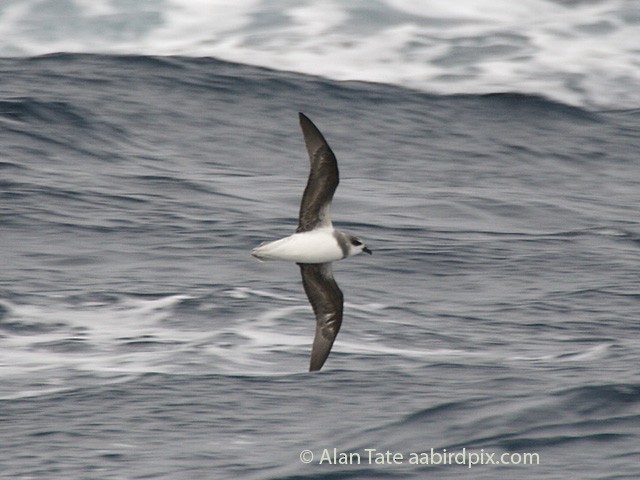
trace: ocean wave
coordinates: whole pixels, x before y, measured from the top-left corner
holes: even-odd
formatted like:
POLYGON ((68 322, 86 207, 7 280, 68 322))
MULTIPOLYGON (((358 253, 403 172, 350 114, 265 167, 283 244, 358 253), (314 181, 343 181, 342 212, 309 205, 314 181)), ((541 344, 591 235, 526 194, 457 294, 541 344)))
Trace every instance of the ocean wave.
POLYGON ((507 0, 406 2, 402 0, 328 2, 322 1, 290 2, 283 0, 274 2, 238 1, 231 6, 226 2, 202 2, 194 0, 174 0, 167 2, 57 2, 36 0, 8 0, 0 10, 0 56, 30 56, 56 52, 77 52, 208 57, 343 80, 357 80, 395 84, 441 94, 470 93, 478 94, 513 91, 546 96, 568 104, 599 108, 637 107, 637 93, 640 83, 640 67, 635 60, 636 30, 640 14, 632 2, 603 1, 567 2, 556 0, 528 0, 515 4, 507 0))
POLYGON ((77 106, 72 105, 68 102, 54 101, 47 102, 31 98, 12 98, 14 99, 0 101, 0 117, 12 121, 24 123, 63 123, 77 128, 81 128, 85 126, 90 115, 86 112, 81 111, 77 106))
MULTIPOLYGON (((0 330, 3 336, 4 348, 0 355, 0 365, 5 365, 5 375, 22 375, 63 368, 80 371, 119 374, 161 372, 177 374, 181 373, 270 374, 277 372, 297 373, 304 371, 313 330, 312 310, 302 299, 260 290, 239 287, 195 295, 175 294, 165 296, 91 295, 82 298, 48 299, 46 305, 6 300, 0 303, 0 330), (233 318, 234 312, 220 305, 220 301, 246 304, 248 297, 254 302, 255 316, 233 318), (293 362, 289 359, 291 355, 301 358, 293 362), (300 368, 291 368, 299 363, 300 368)), ((380 305, 348 306, 356 317, 379 311, 380 305)), ((344 343, 336 350, 353 353, 376 351, 355 344, 344 343)), ((402 350, 390 350, 386 353, 404 356, 402 350)))

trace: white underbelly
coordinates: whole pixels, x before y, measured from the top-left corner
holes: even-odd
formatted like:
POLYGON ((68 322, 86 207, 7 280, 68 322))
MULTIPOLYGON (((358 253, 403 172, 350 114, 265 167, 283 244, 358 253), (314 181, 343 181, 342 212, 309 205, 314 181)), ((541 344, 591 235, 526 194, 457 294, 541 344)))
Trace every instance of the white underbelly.
POLYGON ((333 234, 333 230, 325 229, 316 231, 297 233, 282 239, 262 244, 254 249, 251 254, 261 260, 279 260, 292 261, 298 263, 324 263, 336 261, 342 259, 344 255, 333 234))

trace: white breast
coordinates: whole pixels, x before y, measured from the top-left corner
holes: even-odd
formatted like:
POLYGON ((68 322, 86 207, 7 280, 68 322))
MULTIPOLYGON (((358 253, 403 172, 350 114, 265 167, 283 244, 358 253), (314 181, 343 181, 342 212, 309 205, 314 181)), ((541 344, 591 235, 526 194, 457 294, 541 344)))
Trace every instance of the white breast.
POLYGON ((292 261, 298 263, 324 263, 336 261, 343 258, 343 252, 333 234, 333 229, 320 229, 307 232, 297 233, 282 239, 262 244, 253 250, 251 254, 261 260, 279 260, 292 261))

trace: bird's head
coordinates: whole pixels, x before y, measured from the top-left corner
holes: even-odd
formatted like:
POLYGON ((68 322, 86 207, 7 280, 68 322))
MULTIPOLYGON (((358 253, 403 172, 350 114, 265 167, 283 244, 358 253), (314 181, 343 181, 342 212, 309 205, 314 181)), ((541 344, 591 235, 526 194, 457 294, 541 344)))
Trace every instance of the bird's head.
POLYGON ((372 251, 367 247, 361 239, 355 236, 351 235, 346 235, 349 243, 349 251, 348 256, 353 256, 363 252, 371 255, 372 251))

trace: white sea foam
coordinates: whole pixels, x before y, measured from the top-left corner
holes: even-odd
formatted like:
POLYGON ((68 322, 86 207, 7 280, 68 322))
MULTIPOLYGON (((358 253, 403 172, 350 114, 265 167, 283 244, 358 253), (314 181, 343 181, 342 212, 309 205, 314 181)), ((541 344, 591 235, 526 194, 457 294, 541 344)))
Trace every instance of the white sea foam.
MULTIPOLYGON (((28 375, 42 376, 48 380, 33 392, 43 392, 60 388, 60 378, 72 372, 84 371, 93 375, 124 375, 146 373, 193 373, 273 374, 275 363, 292 366, 290 373, 305 371, 308 352, 313 334, 313 313, 303 297, 296 299, 247 288, 222 292, 226 297, 246 301, 261 307, 256 315, 232 317, 216 315, 216 299, 186 295, 175 295, 153 298, 123 296, 102 301, 72 302, 51 298, 46 306, 3 302, 5 313, 0 327, 4 333, 0 339, 0 378, 13 378, 28 375), (286 357, 293 354, 305 359, 299 369, 286 357)), ((279 367, 275 370, 282 374, 283 369, 279 367)))
POLYGON ((212 56, 227 60, 318 75, 340 80, 360 80, 397 84, 435 93, 485 93, 505 91, 540 94, 571 104, 611 108, 638 107, 640 82, 637 42, 640 31, 640 10, 634 2, 607 0, 596 2, 562 2, 558 0, 476 0, 411 2, 407 0, 360 1, 310 0, 301 2, 245 0, 234 1, 174 0, 163 2, 115 2, 108 0, 65 2, 66 7, 56 12, 56 2, 36 0, 5 0, 0 10, 0 55, 33 55, 57 52, 131 53, 161 55, 212 56))
MULTIPOLYGON (((124 296, 80 302, 63 298, 49 298, 46 305, 3 302, 4 313, 0 327, 0 378, 4 379, 6 388, 0 388, 0 397, 31 396, 68 389, 67 378, 84 374, 116 381, 121 377, 149 373, 210 373, 267 375, 305 372, 315 324, 312 311, 302 293, 297 297, 289 297, 245 287, 212 293, 153 297, 124 296), (15 393, 6 382, 23 377, 31 379, 34 383, 15 393), (238 316, 230 316, 226 307, 219 313, 219 304, 240 301, 247 308, 238 308, 238 316)), ((376 335, 365 338, 342 338, 336 347, 337 352, 423 358, 430 353, 408 351, 385 346, 385 339, 376 335)), ((351 323, 364 316, 369 323, 383 322, 387 306, 380 304, 348 304, 351 323)), ((438 356, 444 352, 430 352, 438 356)))
POLYGON ((46 369, 69 368, 77 370, 131 372, 165 371, 162 360, 167 351, 176 350, 198 338, 202 333, 172 328, 163 324, 172 314, 171 308, 188 296, 174 295, 157 299, 124 298, 115 302, 91 302, 80 304, 51 303, 48 307, 13 304, 6 304, 8 321, 14 327, 2 339, 2 348, 0 352, 0 370, 5 374, 17 374, 46 369), (158 348, 141 348, 138 352, 126 346, 137 342, 144 343, 158 348))
POLYGON ((520 355, 512 357, 510 360, 532 362, 549 362, 553 363, 570 362, 584 362, 598 360, 606 356, 613 345, 610 343, 600 343, 579 351, 573 350, 562 352, 555 352, 544 355, 522 356, 520 355))
MULTIPOLYGON (((53 393, 71 388, 85 376, 103 379, 107 384, 145 373, 261 375, 285 375, 305 372, 312 338, 314 321, 311 309, 303 297, 289 298, 245 287, 220 292, 225 298, 244 302, 253 313, 247 315, 247 308, 238 308, 238 316, 216 315, 216 296, 179 295, 151 298, 122 296, 101 301, 82 302, 50 299, 47 306, 18 304, 3 301, 4 312, 0 326, 0 377, 3 381, 0 398, 15 398, 53 393), (12 388, 13 383, 21 385, 19 389, 12 388)), ((587 349, 564 352, 535 353, 528 356, 500 350, 450 347, 408 348, 384 333, 391 325, 398 335, 419 335, 415 327, 390 314, 387 305, 346 303, 349 317, 334 348, 334 355, 362 355, 370 357, 394 357, 405 366, 432 361, 458 361, 465 358, 478 358, 488 361, 562 362, 596 360, 606 355, 610 344, 599 344, 587 349)), ((358 368, 367 368, 368 362, 357 362, 358 368)))

